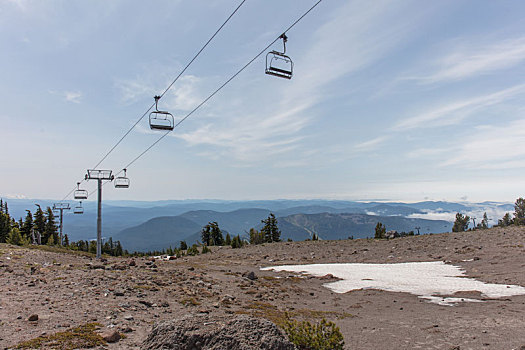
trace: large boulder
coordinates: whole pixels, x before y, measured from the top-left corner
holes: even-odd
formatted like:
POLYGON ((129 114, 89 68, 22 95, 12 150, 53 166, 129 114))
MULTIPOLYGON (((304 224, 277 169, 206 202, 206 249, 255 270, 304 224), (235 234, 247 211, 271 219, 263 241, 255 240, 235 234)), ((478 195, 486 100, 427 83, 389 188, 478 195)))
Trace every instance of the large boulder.
POLYGON ((243 315, 226 318, 200 314, 198 315, 187 315, 177 319, 160 323, 154 326, 152 331, 142 345, 142 349, 168 349, 191 350, 258 350, 262 349, 273 350, 295 350, 294 345, 288 341, 285 335, 272 322, 243 315))

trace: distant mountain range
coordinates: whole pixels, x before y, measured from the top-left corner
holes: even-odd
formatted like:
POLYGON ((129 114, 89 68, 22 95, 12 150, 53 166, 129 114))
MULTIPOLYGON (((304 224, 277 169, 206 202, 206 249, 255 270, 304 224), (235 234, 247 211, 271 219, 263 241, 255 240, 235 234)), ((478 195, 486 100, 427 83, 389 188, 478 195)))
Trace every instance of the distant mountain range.
MULTIPOLYGON (((315 233, 323 239, 345 239, 352 235, 356 238, 372 236, 378 221, 384 223, 388 230, 409 231, 421 226, 421 233, 437 233, 449 231, 456 212, 462 212, 480 219, 486 211, 493 224, 507 212, 511 212, 515 209, 511 203, 486 202, 482 203, 461 203, 428 201, 413 203, 391 202, 386 203, 374 202, 319 200, 270 200, 256 201, 183 200, 177 201, 138 202, 134 201, 103 201, 103 235, 121 241, 126 250, 143 250, 160 249, 169 246, 178 246, 180 240, 185 240, 189 243, 199 239, 201 228, 210 221, 217 221, 222 230, 231 234, 245 234, 251 227, 260 228, 262 220, 272 211, 277 217, 284 239, 303 240, 315 233)), ((96 202, 88 201, 84 203, 85 215, 75 215, 69 212, 64 215, 64 232, 73 240, 96 238, 96 202)), ((52 206, 54 202, 49 200, 8 199, 10 213, 14 218, 24 217, 26 208, 34 212, 36 203, 43 207, 52 206)), ((72 207, 76 204, 71 202, 72 207)))

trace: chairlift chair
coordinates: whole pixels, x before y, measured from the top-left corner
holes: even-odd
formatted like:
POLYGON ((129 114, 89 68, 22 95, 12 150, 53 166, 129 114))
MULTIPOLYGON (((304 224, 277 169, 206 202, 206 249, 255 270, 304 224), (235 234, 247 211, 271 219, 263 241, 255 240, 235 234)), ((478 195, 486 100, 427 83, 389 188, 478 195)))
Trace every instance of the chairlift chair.
POLYGON ((123 169, 124 173, 124 176, 119 176, 114 179, 114 187, 117 188, 129 188, 130 182, 129 178, 126 177, 126 173, 127 169, 123 169))
POLYGON ((266 68, 265 73, 271 75, 277 76, 282 78, 291 79, 293 74, 293 62, 290 57, 286 55, 286 48, 287 36, 283 33, 279 38, 283 40, 283 44, 284 50, 281 52, 274 50, 267 53, 266 58, 266 68))
POLYGON ((162 111, 158 110, 158 102, 161 96, 155 96, 155 111, 150 113, 149 118, 150 128, 153 130, 161 130, 170 131, 174 129, 174 118, 172 114, 166 111, 162 111))
POLYGON ((86 190, 80 189, 80 182, 78 182, 77 185, 77 190, 75 190, 74 194, 74 198, 77 199, 83 200, 88 198, 88 191, 86 190))
POLYGON ((82 201, 80 201, 78 205, 74 207, 74 214, 83 214, 84 212, 84 208, 82 206, 82 201))

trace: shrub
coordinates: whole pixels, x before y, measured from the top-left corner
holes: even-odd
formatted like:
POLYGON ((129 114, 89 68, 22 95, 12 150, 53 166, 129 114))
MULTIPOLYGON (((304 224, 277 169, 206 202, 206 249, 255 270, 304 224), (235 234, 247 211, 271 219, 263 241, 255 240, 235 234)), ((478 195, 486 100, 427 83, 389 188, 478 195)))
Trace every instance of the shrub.
POLYGON ((21 235, 19 229, 15 227, 11 229, 11 231, 7 237, 6 242, 10 244, 17 245, 21 246, 29 244, 29 240, 21 235))
POLYGON ((193 245, 187 249, 187 255, 194 256, 199 254, 199 252, 198 248, 196 244, 193 245))
POLYGON ((310 322, 306 321, 299 322, 288 318, 285 322, 284 329, 290 340, 299 350, 342 350, 344 346, 344 339, 338 327, 333 322, 327 321, 323 318, 320 323, 312 325, 310 322))
POLYGON ((211 252, 211 250, 207 247, 209 246, 205 245, 202 248, 201 253, 204 254, 211 252))
POLYGON ((240 237, 240 235, 236 235, 231 242, 231 246, 233 249, 240 248, 243 246, 243 243, 240 237))

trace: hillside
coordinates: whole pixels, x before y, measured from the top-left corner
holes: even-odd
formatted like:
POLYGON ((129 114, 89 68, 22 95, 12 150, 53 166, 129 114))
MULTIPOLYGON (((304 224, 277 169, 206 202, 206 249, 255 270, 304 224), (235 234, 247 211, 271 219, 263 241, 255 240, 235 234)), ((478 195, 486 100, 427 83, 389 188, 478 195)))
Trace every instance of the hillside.
POLYGON ((359 350, 378 349, 518 349, 525 345, 524 327, 525 295, 490 299, 472 289, 449 296, 457 299, 456 306, 444 306, 422 299, 415 295, 376 289, 360 289, 340 294, 330 290, 324 285, 339 281, 329 275, 303 278, 299 273, 260 271, 261 267, 297 264, 439 262, 461 267, 468 278, 487 283, 525 286, 523 267, 525 263, 525 228, 509 227, 479 231, 418 236, 386 240, 361 240, 284 242, 233 249, 226 247, 213 247, 212 253, 169 261, 142 259, 114 258, 101 262, 89 256, 38 249, 30 249, 0 244, 0 284, 3 288, 0 304, 0 348, 12 348, 21 341, 29 340, 44 334, 49 335, 92 322, 99 322, 100 331, 116 330, 126 335, 125 339, 106 345, 106 349, 143 349, 143 343, 154 324, 185 317, 208 315, 220 323, 242 313, 275 321, 282 320, 286 311, 291 317, 317 322, 323 317, 336 323, 345 338, 345 349, 359 350), (38 321, 28 321, 29 315, 38 315, 38 321), (249 280, 247 272, 254 272, 254 278, 249 280))
POLYGON ((420 233, 437 232, 444 232, 451 229, 451 225, 448 221, 437 220, 411 219, 398 216, 377 216, 362 214, 342 213, 342 214, 320 213, 322 214, 298 214, 285 217, 279 219, 279 223, 282 233, 283 239, 303 240, 311 237, 314 232, 317 235, 322 239, 332 240, 345 239, 351 236, 358 238, 374 237, 376 223, 380 222, 384 224, 388 230, 395 230, 402 232, 416 231, 414 227, 421 227, 420 233))
POLYGON ((160 217, 149 220, 137 226, 125 229, 113 236, 113 240, 119 240, 125 249, 132 251, 161 250, 170 247, 178 247, 181 240, 185 240, 190 236, 200 231, 202 227, 194 222, 179 216, 172 216, 168 217, 160 217))

